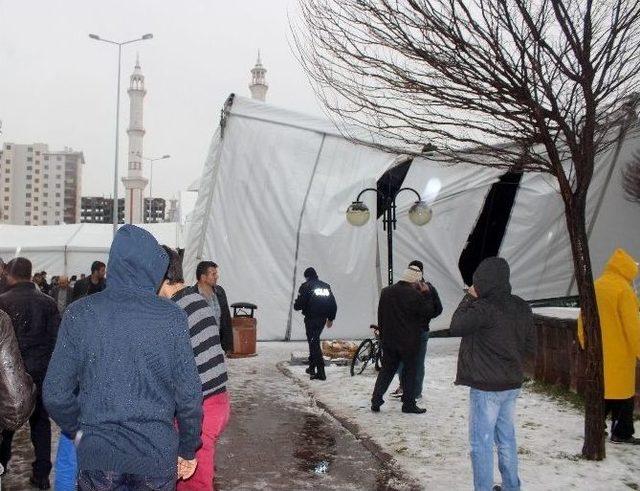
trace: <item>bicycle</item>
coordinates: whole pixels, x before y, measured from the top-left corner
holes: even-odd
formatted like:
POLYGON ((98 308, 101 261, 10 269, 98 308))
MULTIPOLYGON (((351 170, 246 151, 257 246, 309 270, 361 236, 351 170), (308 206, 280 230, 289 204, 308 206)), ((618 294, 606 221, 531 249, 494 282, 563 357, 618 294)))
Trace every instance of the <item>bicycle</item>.
POLYGON ((373 364, 376 370, 379 371, 381 367, 382 350, 380 341, 378 325, 371 325, 369 329, 373 329, 374 337, 363 340, 359 346, 352 359, 350 369, 351 376, 358 374, 362 374, 363 372, 369 364, 373 364))

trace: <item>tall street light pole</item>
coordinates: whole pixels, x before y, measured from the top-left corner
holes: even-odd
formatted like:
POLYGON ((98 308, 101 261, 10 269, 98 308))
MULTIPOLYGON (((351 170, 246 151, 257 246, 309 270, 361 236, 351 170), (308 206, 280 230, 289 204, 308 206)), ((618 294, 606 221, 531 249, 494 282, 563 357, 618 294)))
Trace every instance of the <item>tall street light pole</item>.
MULTIPOLYGON (((153 207, 152 209, 153 197, 152 189, 153 171, 153 163, 156 161, 170 158, 171 157, 168 153, 160 157, 150 158, 140 156, 141 159, 150 162, 150 169, 149 192, 149 210, 148 214, 149 218, 149 223, 152 223, 152 213, 153 207)), ((153 218, 153 223, 155 220, 153 218)))
POLYGON ((153 38, 152 34, 148 33, 139 38, 122 42, 118 42, 102 38, 95 34, 89 34, 89 38, 99 41, 118 46, 118 59, 117 82, 116 122, 115 137, 115 151, 114 174, 113 209, 113 234, 115 238, 118 226, 118 164, 119 142, 119 123, 120 101, 121 58, 122 46, 125 45, 153 38))
MULTIPOLYGON (((417 196, 417 200, 410 208, 408 214, 412 223, 419 226, 424 225, 430 221, 433 213, 431 209, 415 189, 409 187, 405 187, 400 189, 392 196, 383 195, 386 206, 383 218, 383 228, 387 231, 388 284, 393 285, 393 230, 395 230, 397 221, 396 216, 396 198, 403 191, 411 191, 417 196)), ((381 194, 376 188, 366 188, 359 193, 356 199, 348 208, 346 212, 347 221, 352 225, 357 226, 362 226, 370 219, 370 212, 368 208, 361 200, 362 195, 368 191, 372 191, 380 195, 381 194)))

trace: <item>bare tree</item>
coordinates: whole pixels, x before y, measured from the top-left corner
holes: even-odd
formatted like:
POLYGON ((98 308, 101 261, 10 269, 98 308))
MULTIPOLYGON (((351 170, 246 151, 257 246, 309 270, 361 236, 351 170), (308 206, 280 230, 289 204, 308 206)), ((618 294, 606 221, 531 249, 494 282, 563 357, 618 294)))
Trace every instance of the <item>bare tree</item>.
POLYGON ((604 459, 602 347, 585 222, 586 201, 596 155, 622 139, 635 114, 633 110, 638 98, 625 99, 637 86, 640 76, 640 0, 421 0, 300 0, 301 21, 293 26, 294 40, 301 61, 326 109, 340 123, 355 123, 383 136, 382 146, 394 143, 415 148, 418 155, 424 143, 435 144, 442 156, 481 165, 548 173, 556 178, 563 199, 587 341, 587 381, 584 456, 589 459, 604 459))
POLYGON ((630 202, 640 203, 640 153, 636 153, 632 161, 628 163, 623 173, 622 178, 623 188, 625 192, 625 196, 630 202))

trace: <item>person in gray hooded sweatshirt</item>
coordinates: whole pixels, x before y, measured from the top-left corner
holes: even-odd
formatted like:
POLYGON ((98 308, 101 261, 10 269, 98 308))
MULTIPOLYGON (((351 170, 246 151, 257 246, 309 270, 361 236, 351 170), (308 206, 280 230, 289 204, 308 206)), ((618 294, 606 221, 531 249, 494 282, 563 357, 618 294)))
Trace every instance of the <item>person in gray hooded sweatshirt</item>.
POLYGON ((168 491, 175 489, 176 477, 188 478, 196 470, 195 453, 201 442, 202 396, 201 385, 190 341, 186 314, 174 303, 156 295, 168 266, 168 256, 151 234, 138 227, 125 224, 118 232, 111 247, 108 266, 109 281, 105 290, 72 303, 66 310, 44 384, 44 401, 50 415, 65 435, 76 441, 79 473, 78 490, 108 490, 115 489, 168 491))
POLYGON ((452 317, 450 335, 462 337, 459 351, 456 384, 470 386, 469 434, 475 491, 487 491, 492 489, 519 490, 518 457, 514 423, 515 405, 524 379, 523 368, 525 354, 533 350, 535 334, 531 309, 525 301, 511 293, 509 265, 503 258, 491 257, 482 261, 473 275, 473 284, 452 317), (493 443, 497 446, 502 485, 494 488, 493 477, 493 443))

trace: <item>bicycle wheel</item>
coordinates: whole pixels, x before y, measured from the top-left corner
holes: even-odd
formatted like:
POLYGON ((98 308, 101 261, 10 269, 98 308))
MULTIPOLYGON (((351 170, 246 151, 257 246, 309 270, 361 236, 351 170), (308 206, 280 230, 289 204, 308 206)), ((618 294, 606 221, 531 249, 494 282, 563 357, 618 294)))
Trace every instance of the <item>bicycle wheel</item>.
POLYGON ((365 339, 360 345, 357 350, 352 359, 350 370, 351 376, 354 376, 356 372, 359 374, 361 374, 369 363, 373 361, 375 352, 373 343, 371 339, 365 339))

